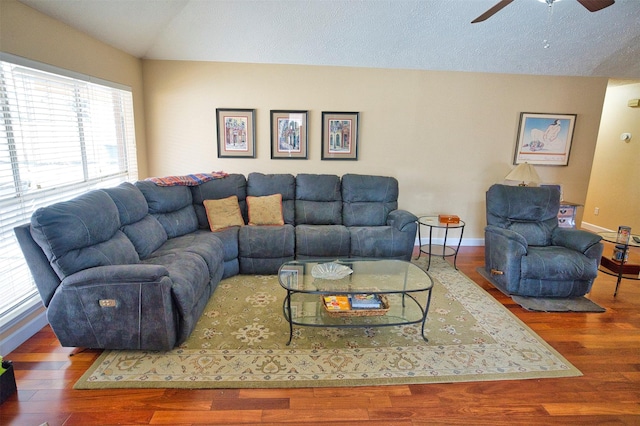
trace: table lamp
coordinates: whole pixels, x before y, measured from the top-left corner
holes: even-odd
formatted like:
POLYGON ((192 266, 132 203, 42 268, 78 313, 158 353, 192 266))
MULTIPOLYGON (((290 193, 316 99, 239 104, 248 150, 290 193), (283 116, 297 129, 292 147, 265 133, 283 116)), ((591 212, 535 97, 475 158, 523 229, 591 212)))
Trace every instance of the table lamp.
POLYGON ((537 184, 541 181, 539 176, 533 166, 526 162, 520 164, 509 173, 505 178, 505 180, 520 181, 519 186, 527 186, 527 183, 533 183, 537 184))

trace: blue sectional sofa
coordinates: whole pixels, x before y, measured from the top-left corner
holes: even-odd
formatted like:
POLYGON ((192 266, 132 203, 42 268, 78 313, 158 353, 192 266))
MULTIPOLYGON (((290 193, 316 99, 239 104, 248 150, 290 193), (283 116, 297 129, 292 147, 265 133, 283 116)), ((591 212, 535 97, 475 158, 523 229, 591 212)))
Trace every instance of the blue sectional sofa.
POLYGON ((38 209, 32 216, 31 223, 16 228, 15 232, 47 311, 49 323, 63 346, 118 349, 167 350, 186 341, 220 280, 238 274, 275 274, 282 263, 293 259, 382 258, 410 260, 416 233, 416 215, 398 209, 398 181, 392 177, 357 175, 270 174, 252 173, 247 176, 235 174, 191 186, 161 186, 149 180, 121 184, 117 187, 91 191, 71 200, 38 209), (240 224, 211 232, 211 221, 216 213, 207 209, 209 200, 236 200, 240 224), (251 226, 252 205, 270 196, 282 201, 279 223, 251 226))

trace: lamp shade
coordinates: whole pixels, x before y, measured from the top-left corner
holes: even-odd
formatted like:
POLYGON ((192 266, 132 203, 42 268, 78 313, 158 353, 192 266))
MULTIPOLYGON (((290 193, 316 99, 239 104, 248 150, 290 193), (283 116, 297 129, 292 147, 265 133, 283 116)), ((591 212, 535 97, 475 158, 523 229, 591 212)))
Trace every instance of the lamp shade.
POLYGON ((505 178, 505 180, 520 181, 522 186, 526 186, 526 183, 538 183, 541 181, 539 176, 533 166, 526 162, 520 164, 508 174, 505 178))

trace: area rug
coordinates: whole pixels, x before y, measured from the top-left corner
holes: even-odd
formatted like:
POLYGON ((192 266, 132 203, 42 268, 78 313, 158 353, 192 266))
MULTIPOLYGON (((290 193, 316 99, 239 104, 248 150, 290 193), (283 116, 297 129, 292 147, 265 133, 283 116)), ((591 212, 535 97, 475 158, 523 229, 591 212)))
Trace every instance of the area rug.
MULTIPOLYGON (((434 280, 433 296, 425 330, 429 341, 422 340, 419 325, 375 328, 370 327, 341 329, 334 328, 294 327, 293 342, 288 347, 289 327, 283 317, 282 304, 285 292, 279 285, 276 276, 237 276, 221 281, 190 338, 180 347, 167 352, 105 351, 75 385, 75 389, 134 388, 276 388, 352 386, 522 379, 579 376, 578 370, 485 291, 442 259, 433 258, 429 272, 434 280)), ((426 269, 425 258, 414 261, 426 269)))
POLYGON ((510 295, 497 284, 494 281, 489 273, 482 267, 477 267, 477 272, 498 289, 526 310, 541 312, 588 312, 599 313, 606 312, 606 309, 585 297, 561 298, 539 298, 510 295))

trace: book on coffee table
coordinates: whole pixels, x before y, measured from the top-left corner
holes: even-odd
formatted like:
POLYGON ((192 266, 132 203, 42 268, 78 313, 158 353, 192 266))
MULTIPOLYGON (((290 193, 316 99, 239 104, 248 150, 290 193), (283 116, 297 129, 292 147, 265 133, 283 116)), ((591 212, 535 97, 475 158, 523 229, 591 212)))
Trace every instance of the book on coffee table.
POLYGON ((377 294, 354 294, 350 296, 351 305, 352 309, 380 309, 382 306, 382 302, 380 298, 377 294))
POLYGON ((350 303, 349 301, 349 297, 345 295, 327 295, 323 297, 325 306, 328 311, 347 311, 351 309, 350 303))

